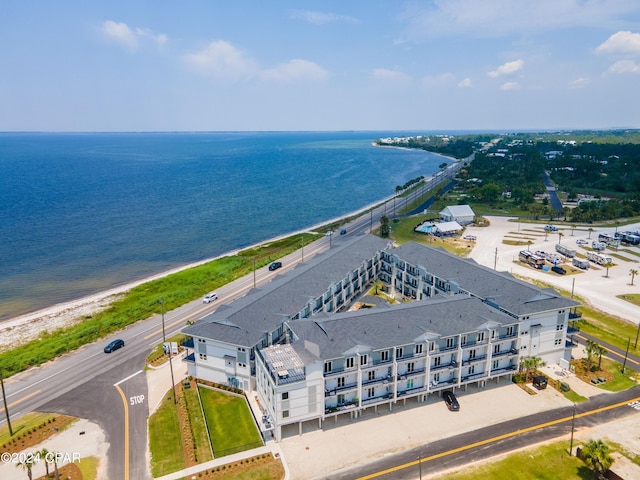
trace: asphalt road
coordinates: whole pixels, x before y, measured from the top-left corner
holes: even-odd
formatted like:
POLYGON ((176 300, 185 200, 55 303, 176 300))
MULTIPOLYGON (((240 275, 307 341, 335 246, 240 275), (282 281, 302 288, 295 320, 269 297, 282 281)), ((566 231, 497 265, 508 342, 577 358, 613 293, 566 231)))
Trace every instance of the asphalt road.
MULTIPOLYGON (((490 427, 465 433, 427 444, 421 447, 385 457, 365 466, 332 475, 332 479, 341 480, 353 479, 414 480, 421 474, 429 475, 470 464, 524 447, 570 434, 573 415, 573 407, 564 407, 494 425, 490 427)), ((613 421, 631 415, 640 415, 639 411, 627 404, 640 399, 640 386, 632 389, 614 394, 605 394, 599 395, 582 404, 576 405, 574 426, 575 430, 613 421)))
MULTIPOLYGON (((5 388, 8 406, 12 421, 31 411, 53 412, 77 416, 98 423, 103 429, 109 445, 107 464, 108 478, 131 479, 139 480, 149 478, 146 459, 148 403, 146 376, 143 371, 146 359, 152 348, 163 341, 162 317, 157 315, 145 320, 137 322, 124 330, 39 367, 34 368, 5 380, 5 388), (104 346, 114 338, 122 338, 127 346, 109 354, 103 352, 104 346)), ((266 267, 224 286, 217 291, 219 299, 211 304, 205 304, 199 299, 166 313, 164 317, 166 338, 174 335, 190 321, 195 321, 212 312, 220 305, 242 297, 253 288, 271 280, 274 276, 294 267, 299 263, 358 234, 365 232, 371 225, 371 220, 365 216, 347 226, 348 234, 322 238, 282 259, 283 268, 271 273, 266 267)), ((174 363, 174 370, 185 369, 184 364, 174 363)), ((0 425, 6 424, 6 418, 2 415, 0 425)))

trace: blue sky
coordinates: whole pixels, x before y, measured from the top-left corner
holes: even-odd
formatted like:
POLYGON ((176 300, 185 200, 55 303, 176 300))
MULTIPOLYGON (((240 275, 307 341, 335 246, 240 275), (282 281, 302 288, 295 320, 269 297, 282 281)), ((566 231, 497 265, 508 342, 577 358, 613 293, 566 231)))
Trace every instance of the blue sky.
POLYGON ((128 1, 124 2, 3 0, 0 21, 0 131, 199 131, 240 130, 499 130, 640 127, 640 0, 443 0, 421 1, 382 0, 322 1, 128 1))

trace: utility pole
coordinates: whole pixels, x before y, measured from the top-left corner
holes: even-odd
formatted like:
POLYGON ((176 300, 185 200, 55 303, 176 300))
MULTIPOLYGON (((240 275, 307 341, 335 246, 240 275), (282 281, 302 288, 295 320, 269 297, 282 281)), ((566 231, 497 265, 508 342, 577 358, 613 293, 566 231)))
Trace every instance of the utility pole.
POLYGON ((640 323, 639 321, 634 345, 634 349, 637 349, 638 339, 640 332, 640 323))
POLYGON ((253 263, 253 284, 254 290, 256 287, 256 260, 254 256, 253 263))
POLYGON ((622 368, 622 374, 626 373, 625 372, 626 365, 628 354, 630 343, 630 336, 628 339, 628 344, 626 350, 624 361, 622 368))
POLYGON ((305 239, 301 238, 301 263, 305 262, 304 261, 304 240, 305 239))
MULTIPOLYGON (((169 342, 168 349, 169 358, 171 377, 171 381, 172 385, 173 393, 174 404, 177 404, 176 392, 172 364, 172 352, 171 345, 169 342)), ((162 325, 163 343, 163 348, 166 343, 165 325, 164 310, 164 301, 163 297, 160 298, 161 308, 162 325)))
POLYGON ((494 263, 494 270, 496 270, 497 260, 498 253, 498 249, 497 246, 495 250, 494 263))
POLYGON ((574 433, 575 421, 576 409, 576 405, 574 402, 573 407, 573 412, 571 428, 571 436, 570 443, 569 456, 572 456, 573 444, 574 433))
POLYGON ((13 432, 10 420, 10 418, 5 391, 3 378, 2 374, 2 370, 0 368, 0 383, 2 391, 3 400, 6 419, 9 430, 10 436, 13 436, 13 432))
POLYGON ((372 235, 373 231, 373 208, 370 213, 370 232, 372 235))

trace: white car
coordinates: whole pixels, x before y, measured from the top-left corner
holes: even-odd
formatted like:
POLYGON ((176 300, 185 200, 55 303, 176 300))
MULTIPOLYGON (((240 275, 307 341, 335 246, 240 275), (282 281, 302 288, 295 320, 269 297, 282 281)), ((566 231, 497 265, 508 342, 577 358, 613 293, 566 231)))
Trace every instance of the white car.
POLYGON ((583 245, 588 244, 588 241, 583 239, 577 239, 576 242, 576 244, 583 245))
POLYGON ((211 292, 203 297, 203 303, 207 303, 206 304, 210 303, 218 299, 217 293, 213 292, 211 292))
POLYGON ((473 235, 466 235, 462 238, 464 239, 473 241, 477 240, 477 237, 473 235))

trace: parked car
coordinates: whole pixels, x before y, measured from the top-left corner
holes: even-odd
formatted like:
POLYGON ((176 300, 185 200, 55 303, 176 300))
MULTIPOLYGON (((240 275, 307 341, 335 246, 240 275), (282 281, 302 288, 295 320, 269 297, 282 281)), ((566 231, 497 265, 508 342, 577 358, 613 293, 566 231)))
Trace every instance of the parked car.
POLYGON ((212 292, 208 294, 206 294, 203 298, 203 303, 207 303, 206 304, 210 303, 218 299, 217 293, 213 292, 212 292))
POLYGON ((557 231, 557 227, 556 227, 552 225, 546 225, 544 228, 545 231, 549 231, 553 232, 557 231))
POLYGON ((271 271, 274 271, 282 267, 282 263, 278 261, 279 262, 274 262, 270 264, 268 268, 270 272, 271 271))
POLYGON ((539 390, 545 389, 547 386, 547 377, 543 375, 538 375, 533 377, 533 383, 532 381, 533 386, 539 390))
POLYGON ((552 271, 561 275, 562 275, 566 274, 566 270, 563 267, 555 265, 551 268, 552 271))
POLYGON ((588 241, 583 239, 577 239, 576 242, 576 244, 583 245, 588 244, 588 241))
POLYGON ((466 235, 462 238, 464 239, 473 241, 477 240, 477 237, 473 235, 466 235))
POLYGON ((104 349, 104 353, 111 353, 125 346, 125 342, 121 339, 116 339, 109 343, 104 349))
POLYGON ((442 396, 445 403, 450 411, 459 411, 460 407, 459 403, 455 395, 452 391, 447 390, 443 392, 442 396))

